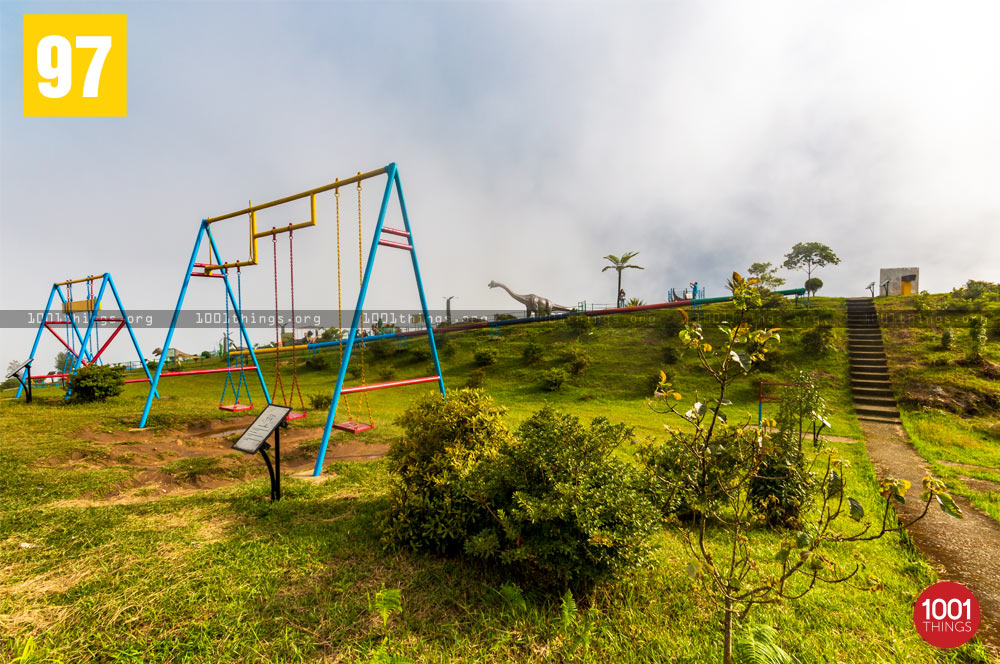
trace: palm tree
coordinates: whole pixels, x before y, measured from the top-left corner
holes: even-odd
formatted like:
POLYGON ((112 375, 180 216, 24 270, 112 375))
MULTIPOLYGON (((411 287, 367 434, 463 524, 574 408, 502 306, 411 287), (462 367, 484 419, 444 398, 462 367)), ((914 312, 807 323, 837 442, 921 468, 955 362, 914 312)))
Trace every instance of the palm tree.
POLYGON ((616 305, 619 299, 618 295, 621 291, 622 270, 630 268, 635 269, 644 269, 644 267, 629 263, 631 259, 638 255, 639 252, 627 252, 619 257, 614 255, 608 255, 603 257, 612 264, 604 267, 601 271, 604 272, 610 269, 616 270, 618 276, 617 280, 618 284, 614 299, 616 305))

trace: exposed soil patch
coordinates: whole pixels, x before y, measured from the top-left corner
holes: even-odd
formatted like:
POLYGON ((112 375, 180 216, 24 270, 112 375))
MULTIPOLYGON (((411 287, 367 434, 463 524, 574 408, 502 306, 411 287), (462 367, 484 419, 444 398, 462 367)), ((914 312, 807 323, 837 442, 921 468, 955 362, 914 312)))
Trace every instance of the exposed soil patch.
POLYGON ((957 468, 977 470, 998 471, 1000 469, 992 467, 979 465, 962 463, 958 462, 942 460, 938 460, 938 463, 948 466, 957 468))
MULTIPOLYGON (((979 636, 994 648, 1000 647, 1000 524, 976 508, 962 496, 953 496, 965 515, 963 519, 955 519, 932 507, 926 517, 908 529, 911 538, 936 568, 942 580, 953 580, 970 588, 979 600, 982 615, 979 636)), ((920 487, 922 478, 929 472, 925 462, 917 453, 900 427, 865 421, 860 421, 867 440, 868 453, 880 477, 892 476, 910 481, 916 490, 920 487)), ((919 500, 908 500, 904 505, 895 505, 901 520, 909 521, 923 509, 919 500)))
MULTIPOLYGON (((195 423, 183 428, 164 430, 141 430, 102 432, 86 428, 75 433, 77 438, 95 444, 64 454, 50 456, 42 463, 56 467, 76 466, 92 468, 129 466, 138 469, 130 478, 96 495, 85 496, 81 501, 89 506, 148 501, 167 494, 175 495, 186 491, 214 488, 260 475, 262 465, 260 458, 231 450, 231 445, 255 418, 251 415, 224 420, 218 419, 195 423)), ((322 427, 293 427, 283 431, 281 436, 282 470, 290 474, 311 469, 315 458, 315 444, 322 436, 322 427)), ((326 460, 337 462, 375 460, 385 455, 389 446, 384 443, 369 443, 348 434, 335 433, 326 454, 326 460)), ((60 501, 66 505, 79 501, 60 501)))
POLYGON ((923 407, 944 410, 949 412, 973 416, 986 415, 1000 410, 1000 396, 991 392, 983 392, 951 385, 930 384, 915 381, 908 384, 907 388, 900 398, 898 402, 917 408, 923 407))

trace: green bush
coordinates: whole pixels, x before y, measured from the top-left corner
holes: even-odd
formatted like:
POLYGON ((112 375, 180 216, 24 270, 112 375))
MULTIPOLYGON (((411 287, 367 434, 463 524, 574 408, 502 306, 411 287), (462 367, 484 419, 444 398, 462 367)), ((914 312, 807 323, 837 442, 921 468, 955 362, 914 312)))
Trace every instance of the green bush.
POLYGON ((333 364, 331 354, 319 352, 321 353, 315 353, 308 357, 304 365, 309 369, 317 371, 325 371, 331 368, 333 364))
POLYGON ((309 395, 309 400, 312 410, 328 410, 332 402, 332 395, 325 393, 318 393, 309 395))
POLYGON ((473 358, 476 365, 482 367, 488 366, 496 363, 499 358, 499 352, 497 348, 488 346, 481 346, 475 349, 473 358))
POLYGON ((988 321, 982 316, 970 316, 968 330, 969 340, 968 359, 975 361, 981 359, 982 355, 982 351, 987 341, 987 333, 988 321))
POLYGON ((417 401, 395 422, 403 428, 404 436, 392 443, 387 458, 392 477, 389 492, 389 507, 380 521, 385 544, 439 553, 460 553, 468 536, 487 527, 492 518, 482 504, 468 497, 464 480, 470 466, 480 459, 492 462, 501 446, 514 439, 502 418, 506 411, 480 390, 463 390, 449 394, 448 400, 428 394, 417 401))
POLYGON ((366 342, 366 351, 374 360, 382 360, 392 358, 398 351, 396 344, 393 341, 386 339, 370 342, 366 342))
POLYGON ((565 318, 566 324, 571 331, 578 336, 589 333, 594 324, 591 316, 583 313, 575 313, 565 318))
POLYGON ((680 353, 674 345, 670 344, 665 344, 662 349, 662 360, 665 364, 670 365, 676 364, 680 359, 680 353))
POLYGON ((420 345, 411 349, 409 353, 409 358, 412 363, 424 363, 432 361, 433 355, 429 346, 420 345))
POLYGON ((544 354, 544 347, 536 341, 531 341, 523 348, 521 357, 524 363, 530 365, 535 365, 542 361, 544 354))
POLYGON ((469 372, 465 385, 466 388, 481 388, 485 381, 486 373, 485 368, 480 367, 469 372))
POLYGON ((551 392, 559 390, 570 376, 565 370, 557 368, 551 368, 543 373, 541 379, 541 388, 545 391, 551 392))
POLYGON ((379 366, 376 372, 376 374, 379 380, 384 381, 389 381, 395 379, 397 374, 394 366, 390 364, 379 366))
POLYGON ((585 348, 577 345, 573 345, 566 350, 562 358, 571 374, 575 376, 582 375, 593 359, 585 348))
MULTIPOLYGON (((358 379, 362 373, 362 366, 359 357, 353 356, 351 361, 347 369, 347 376, 353 379, 358 379)), ((339 361, 338 366, 339 368, 339 361)))
POLYGON ((533 415, 518 428, 516 440, 506 439, 497 451, 497 459, 487 461, 483 454, 466 481, 471 495, 488 506, 496 517, 467 539, 464 548, 469 556, 501 564, 540 586, 564 587, 568 584, 586 586, 624 570, 644 564, 649 560, 649 536, 657 521, 656 509, 639 488, 644 482, 638 467, 617 458, 614 453, 618 446, 635 442, 631 429, 622 424, 613 425, 603 418, 594 419, 589 428, 581 425, 577 418, 546 408, 533 415))
POLYGON ((804 351, 813 356, 822 356, 833 349, 833 327, 831 323, 823 321, 818 323, 813 327, 808 329, 803 332, 800 338, 801 344, 804 351))
POLYGON ((952 328, 946 328, 942 333, 940 343, 940 347, 944 350, 949 350, 953 347, 954 339, 954 334, 952 328))
POLYGON ((121 366, 99 365, 91 365, 80 368, 70 380, 70 401, 84 403, 105 401, 109 398, 120 395, 124 391, 125 381, 125 368, 121 366))

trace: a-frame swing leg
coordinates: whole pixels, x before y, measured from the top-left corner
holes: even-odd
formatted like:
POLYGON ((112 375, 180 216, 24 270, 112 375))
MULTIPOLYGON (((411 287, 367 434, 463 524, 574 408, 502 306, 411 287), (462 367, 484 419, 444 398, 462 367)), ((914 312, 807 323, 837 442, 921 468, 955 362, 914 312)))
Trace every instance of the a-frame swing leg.
POLYGON ((321 474, 326 452, 342 392, 350 357, 357 338, 358 327, 373 269, 376 254, 382 233, 388 205, 394 185, 398 196, 405 229, 409 235, 411 258, 428 336, 440 389, 444 397, 445 389, 433 334, 433 327, 429 316, 411 231, 400 181, 396 166, 394 162, 386 167, 387 180, 374 233, 356 305, 348 338, 344 343, 345 347, 330 408, 328 412, 321 444, 312 475, 317 476, 321 474))
MULTIPOLYGON (((39 325, 29 356, 28 360, 33 362, 45 326, 58 286, 53 285, 49 295, 45 309, 41 319, 39 325)), ((24 385, 20 383, 15 396, 16 399, 20 397, 24 389, 24 385)))

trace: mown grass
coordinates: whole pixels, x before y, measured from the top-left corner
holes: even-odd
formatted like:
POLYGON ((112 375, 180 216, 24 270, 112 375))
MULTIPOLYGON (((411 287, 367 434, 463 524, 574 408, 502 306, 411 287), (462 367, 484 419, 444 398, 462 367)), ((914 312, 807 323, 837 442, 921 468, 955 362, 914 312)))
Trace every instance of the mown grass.
MULTIPOLYGON (((72 406, 46 396, 31 405, 0 401, 5 453, 0 456, 0 566, 5 572, 0 584, 0 660, 20 653, 31 635, 42 661, 170 662, 371 662, 393 653, 421 662, 717 662, 720 642, 717 611, 695 590, 683 571, 687 560, 676 531, 667 527, 659 534, 656 564, 580 599, 580 615, 566 624, 557 600, 525 589, 527 605, 510 606, 497 591, 508 579, 466 562, 382 549, 376 518, 386 505, 386 463, 328 463, 324 482, 285 477, 285 500, 269 505, 263 471, 246 481, 211 490, 128 503, 100 502, 101 495, 137 471, 129 466, 86 464, 86 453, 105 464, 93 432, 119 433, 135 425, 145 394, 131 385, 122 397, 98 406, 72 406), (402 589, 403 609, 383 627, 371 600, 381 587, 402 589), (81 463, 62 463, 78 452, 81 463)), ((665 331, 666 314, 635 322, 603 323, 582 337, 560 322, 505 329, 499 342, 478 333, 452 334, 443 353, 448 388, 463 386, 475 369, 474 350, 487 343, 500 350, 499 361, 485 370, 484 387, 509 409, 513 425, 547 403, 584 418, 601 415, 633 425, 641 437, 658 435, 665 420, 645 405, 653 374, 663 367, 687 398, 710 388, 687 357, 663 366, 663 346, 676 343, 665 331), (574 344, 587 348, 593 360, 587 371, 558 392, 543 392, 537 384, 542 370, 560 364, 563 351, 574 344), (545 357, 536 367, 522 367, 521 352, 530 341, 544 345, 545 357)), ((979 644, 948 652, 931 649, 915 634, 910 616, 914 599, 933 575, 904 539, 892 537, 858 547, 866 572, 880 579, 885 588, 877 594, 846 585, 816 591, 797 602, 760 611, 753 619, 777 626, 784 647, 805 662, 990 662, 979 644)), ((820 372, 834 416, 834 434, 857 435, 843 352, 815 359, 799 349, 792 327, 764 380, 787 380, 798 367, 820 372)), ((164 384, 153 425, 170 429, 210 418, 234 417, 216 409, 221 380, 209 375, 164 384)), ((371 441, 391 441, 399 432, 392 422, 420 388, 370 393, 377 429, 360 436, 371 441)), ((869 514, 878 505, 873 472, 859 441, 833 444, 851 463, 847 479, 869 514)), ((409 347, 369 365, 400 378, 425 374, 428 368, 413 358, 421 341, 409 341, 409 347)), ((178 473, 214 473, 229 454, 168 464, 178 473)), ((332 372, 299 370, 304 394, 330 390, 332 372)), ((747 386, 730 396, 739 408, 756 418, 756 389, 747 386)), ((760 532, 754 543, 766 556, 777 550, 781 534, 760 532)), ((817 299, 818 308, 840 317, 839 303, 817 299)), ((317 426, 323 418, 312 415, 292 426, 317 426)), ((852 552, 842 549, 835 557, 848 564, 852 552)), ((273 373, 273 359, 262 364, 273 373)))
POLYGON ((970 315, 985 315, 992 332, 983 351, 986 363, 1000 364, 1000 342, 996 336, 997 324, 1000 320, 1000 303, 984 298, 971 301, 953 294, 877 299, 880 313, 892 323, 883 326, 883 335, 893 383, 904 424, 917 450, 930 464, 933 472, 945 480, 953 492, 967 496, 975 505, 1000 521, 1000 383, 987 367, 970 363, 966 359, 969 346, 967 323, 970 315), (942 348, 941 337, 946 327, 953 331, 952 348, 942 348))

